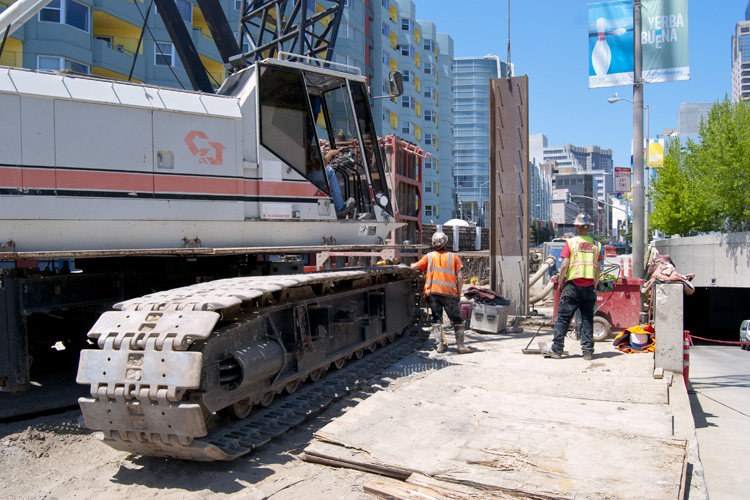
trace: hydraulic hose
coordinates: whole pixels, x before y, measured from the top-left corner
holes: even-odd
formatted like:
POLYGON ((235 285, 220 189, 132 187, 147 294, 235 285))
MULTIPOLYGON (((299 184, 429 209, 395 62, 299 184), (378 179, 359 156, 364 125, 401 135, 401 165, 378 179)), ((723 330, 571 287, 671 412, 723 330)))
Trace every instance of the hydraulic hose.
POLYGON ((537 282, 544 274, 547 270, 555 264, 555 257, 550 255, 544 261, 537 272, 531 277, 529 282, 529 286, 531 286, 537 282))
POLYGON ((554 286, 554 282, 550 281, 539 294, 529 298, 529 303, 534 304, 544 299, 552 290, 554 286))

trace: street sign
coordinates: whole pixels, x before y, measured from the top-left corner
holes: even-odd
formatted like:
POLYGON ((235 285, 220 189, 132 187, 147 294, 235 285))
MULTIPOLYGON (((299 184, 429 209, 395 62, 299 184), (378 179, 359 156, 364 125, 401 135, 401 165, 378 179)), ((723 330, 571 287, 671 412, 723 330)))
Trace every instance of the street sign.
POLYGON ((615 183, 614 190, 620 192, 627 192, 631 191, 631 168, 625 167, 615 167, 615 183))

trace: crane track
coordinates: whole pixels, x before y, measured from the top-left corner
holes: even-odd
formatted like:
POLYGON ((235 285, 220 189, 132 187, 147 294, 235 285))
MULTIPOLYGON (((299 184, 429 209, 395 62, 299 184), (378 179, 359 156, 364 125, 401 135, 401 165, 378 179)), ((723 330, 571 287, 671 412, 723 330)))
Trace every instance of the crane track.
MULTIPOLYGON (((412 353, 423 342, 415 336, 405 335, 394 342, 367 355, 362 359, 352 362, 344 368, 328 374, 317 382, 306 384, 294 393, 277 400, 270 407, 255 409, 247 419, 232 422, 220 421, 216 422, 219 428, 202 438, 196 438, 189 456, 179 457, 195 460, 232 460, 256 450, 275 438, 315 417, 332 404, 377 381, 377 385, 387 385, 387 380, 375 378, 388 366, 412 353)), ((153 450, 144 447, 141 453, 153 455, 153 450)), ((175 449, 174 452, 184 453, 186 450, 175 449)), ((128 451, 138 452, 131 446, 128 451)))
POLYGON ((138 454, 203 461, 230 460, 252 451, 362 386, 387 366, 415 349, 418 341, 412 336, 387 344, 412 324, 413 313, 411 271, 398 266, 289 276, 234 278, 184 287, 134 299, 115 305, 116 310, 104 314, 88 334, 100 348, 82 351, 77 382, 90 385, 91 397, 78 399, 88 427, 103 431, 99 438, 114 448, 138 454), (333 364, 341 369, 346 359, 361 356, 364 349, 374 352, 318 382, 317 378, 333 364), (292 394, 272 406, 273 397, 285 389, 292 394), (353 335, 361 340, 341 345, 339 335, 353 335), (269 407, 248 414, 244 411, 258 404, 269 407), (226 413, 247 418, 235 422, 228 419, 226 413), (317 383, 297 386, 308 377, 317 383))

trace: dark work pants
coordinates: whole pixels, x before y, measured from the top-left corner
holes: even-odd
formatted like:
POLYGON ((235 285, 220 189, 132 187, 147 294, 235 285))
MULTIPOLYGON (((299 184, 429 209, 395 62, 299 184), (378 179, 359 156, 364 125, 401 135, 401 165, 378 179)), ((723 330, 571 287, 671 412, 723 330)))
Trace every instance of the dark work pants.
POLYGON ((463 320, 461 316, 458 296, 451 296, 436 294, 432 293, 426 297, 426 301, 431 310, 432 324, 442 324, 443 320, 443 309, 454 326, 463 324, 463 320))
POLYGON ((576 310, 580 310, 582 319, 580 338, 582 353, 593 353, 594 349, 593 332, 593 320, 597 297, 595 286, 581 287, 571 282, 567 282, 564 287, 558 305, 558 310, 554 328, 552 351, 558 354, 562 354, 564 347, 564 341, 568 328, 576 310))

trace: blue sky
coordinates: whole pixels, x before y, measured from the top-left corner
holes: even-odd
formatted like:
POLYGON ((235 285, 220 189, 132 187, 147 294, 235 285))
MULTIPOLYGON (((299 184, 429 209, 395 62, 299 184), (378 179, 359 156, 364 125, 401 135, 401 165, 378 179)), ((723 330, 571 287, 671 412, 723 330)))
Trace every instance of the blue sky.
MULTIPOLYGON (((622 97, 632 99, 632 85, 594 89, 588 89, 588 3, 599 3, 580 0, 511 0, 511 60, 515 66, 517 75, 525 74, 529 77, 530 133, 545 133, 551 146, 566 144, 579 146, 596 145, 613 150, 615 166, 629 166, 633 125, 631 104, 623 101, 611 104, 606 101, 616 92, 622 97)), ((662 134, 665 128, 676 128, 678 107, 682 102, 715 102, 731 92, 731 38, 736 22, 743 20, 748 0, 688 0, 688 16, 691 80, 644 85, 644 103, 650 109, 650 135, 662 134)), ((454 41, 454 57, 481 57, 490 53, 498 55, 503 62, 507 58, 508 16, 508 0, 465 0, 461 3, 433 0, 414 0, 417 18, 433 22, 438 32, 449 33, 454 41)))

